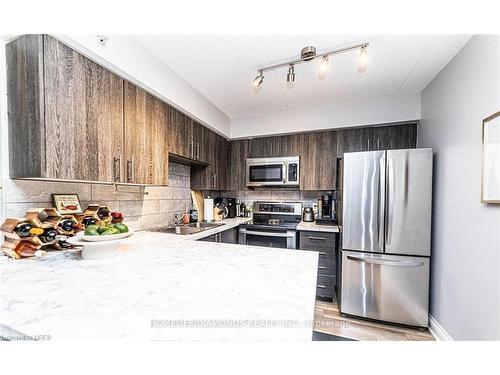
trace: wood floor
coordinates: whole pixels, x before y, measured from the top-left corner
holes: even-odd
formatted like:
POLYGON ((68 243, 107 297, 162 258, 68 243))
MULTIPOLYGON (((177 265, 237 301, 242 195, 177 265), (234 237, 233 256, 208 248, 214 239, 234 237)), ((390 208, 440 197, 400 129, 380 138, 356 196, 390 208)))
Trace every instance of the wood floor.
POLYGON ((316 301, 315 312, 315 326, 314 330, 320 332, 362 341, 434 341, 434 339, 428 331, 421 331, 417 329, 406 328, 357 319, 341 317, 336 302, 332 303, 320 301, 316 301))

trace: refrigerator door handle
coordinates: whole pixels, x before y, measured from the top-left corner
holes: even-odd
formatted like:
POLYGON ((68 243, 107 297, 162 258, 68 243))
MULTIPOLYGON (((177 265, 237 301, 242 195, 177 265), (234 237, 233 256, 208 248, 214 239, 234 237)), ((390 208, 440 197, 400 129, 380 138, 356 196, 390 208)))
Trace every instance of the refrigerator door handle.
POLYGON ((379 169, 380 167, 379 184, 379 194, 378 217, 378 241, 381 249, 384 250, 384 241, 385 227, 384 218, 386 199, 386 169, 385 167, 387 155, 384 152, 384 156, 380 160, 379 169))
POLYGON ((347 258, 350 260, 355 261, 372 264, 383 265, 387 266, 408 267, 420 267, 424 265, 424 262, 412 261, 393 261, 378 259, 369 258, 353 256, 348 254, 347 258))
POLYGON ((390 245, 392 240, 392 236, 394 213, 394 195, 395 191, 394 162, 392 158, 388 157, 387 164, 387 184, 388 188, 386 201, 387 203, 387 211, 386 234, 386 239, 385 237, 386 244, 390 245))

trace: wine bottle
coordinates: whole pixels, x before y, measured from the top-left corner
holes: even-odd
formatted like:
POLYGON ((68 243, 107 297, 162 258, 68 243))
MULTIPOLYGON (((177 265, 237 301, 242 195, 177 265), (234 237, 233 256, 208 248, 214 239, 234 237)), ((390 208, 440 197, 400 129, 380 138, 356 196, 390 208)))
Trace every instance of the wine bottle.
POLYGON ((63 219, 59 222, 59 226, 63 232, 71 232, 74 230, 75 226, 75 225, 74 221, 68 218, 64 219, 63 219))
POLYGON ((56 230, 52 228, 47 228, 49 229, 45 229, 43 233, 39 236, 40 240, 44 243, 49 243, 54 241, 58 235, 58 233, 56 230))
POLYGON ((86 227, 90 225, 94 225, 98 222, 97 221, 95 218, 91 216, 87 216, 82 220, 82 224, 86 227))
POLYGON ((103 220, 109 217, 110 213, 110 210, 106 207, 100 207, 97 213, 97 216, 102 220, 103 220))
POLYGON ((31 236, 31 234, 30 232, 33 227, 30 223, 26 222, 22 222, 18 224, 17 224, 15 228, 15 232, 22 238, 31 236))

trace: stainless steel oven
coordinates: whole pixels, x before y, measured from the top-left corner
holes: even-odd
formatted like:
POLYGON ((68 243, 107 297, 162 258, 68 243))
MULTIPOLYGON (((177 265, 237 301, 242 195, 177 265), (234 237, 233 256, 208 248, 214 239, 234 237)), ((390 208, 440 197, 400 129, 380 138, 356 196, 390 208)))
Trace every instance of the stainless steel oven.
POLYGON ((252 222, 241 225, 239 229, 239 244, 254 246, 275 247, 280 248, 297 249, 297 239, 296 228, 301 219, 302 204, 298 202, 255 202, 253 205, 253 218, 252 222))
POLYGON ((248 227, 250 228, 241 227, 239 230, 239 244, 242 244, 252 246, 273 247, 280 248, 297 249, 297 239, 296 230, 286 230, 275 228, 276 229, 248 227))
POLYGON ((299 186, 299 159, 298 155, 293 157, 265 158, 250 158, 246 160, 246 185, 250 187, 269 186, 299 186))

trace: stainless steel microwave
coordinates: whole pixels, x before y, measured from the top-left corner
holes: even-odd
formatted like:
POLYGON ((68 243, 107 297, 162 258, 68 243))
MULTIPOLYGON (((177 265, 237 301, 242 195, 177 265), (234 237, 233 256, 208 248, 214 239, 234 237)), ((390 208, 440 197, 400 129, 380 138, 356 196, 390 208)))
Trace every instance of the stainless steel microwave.
POLYGON ((246 185, 250 187, 269 186, 299 186, 299 175, 300 171, 299 164, 299 159, 298 155, 293 157, 260 158, 250 158, 246 160, 246 185))

